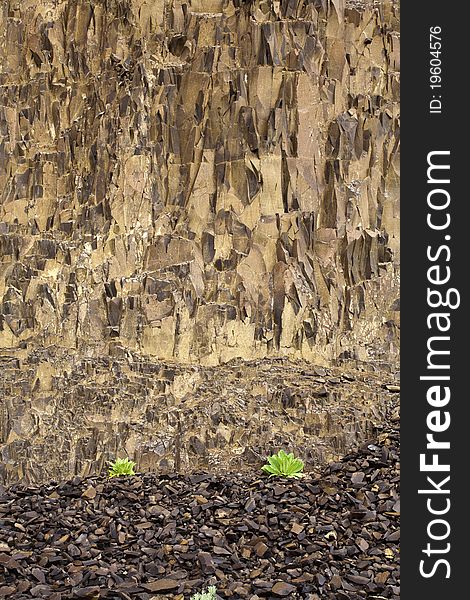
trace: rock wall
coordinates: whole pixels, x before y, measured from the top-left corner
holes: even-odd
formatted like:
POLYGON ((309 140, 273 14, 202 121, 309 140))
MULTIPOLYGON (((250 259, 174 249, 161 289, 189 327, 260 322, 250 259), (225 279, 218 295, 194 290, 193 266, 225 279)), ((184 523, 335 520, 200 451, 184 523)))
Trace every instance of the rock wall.
POLYGON ((393 363, 398 359, 398 17, 395 2, 344 4, 343 0, 4 0, 0 8, 0 346, 6 354, 42 347, 61 347, 86 356, 105 356, 115 346, 158 359, 213 365, 235 358, 254 359, 281 355, 330 365, 336 359, 393 363))
POLYGON ((308 471, 317 471, 327 461, 336 460, 353 447, 374 436, 388 419, 397 417, 397 387, 391 374, 386 377, 372 372, 345 372, 343 368, 314 367, 305 361, 289 361, 285 359, 239 360, 211 367, 170 364, 119 353, 100 358, 82 358, 68 355, 66 351, 51 353, 46 349, 33 352, 26 358, 0 358, 3 379, 0 383, 0 396, 5 402, 0 408, 0 482, 35 482, 104 472, 107 461, 124 456, 132 457, 141 472, 191 472, 210 469, 211 473, 259 469, 267 456, 282 448, 288 448, 304 460, 308 471))

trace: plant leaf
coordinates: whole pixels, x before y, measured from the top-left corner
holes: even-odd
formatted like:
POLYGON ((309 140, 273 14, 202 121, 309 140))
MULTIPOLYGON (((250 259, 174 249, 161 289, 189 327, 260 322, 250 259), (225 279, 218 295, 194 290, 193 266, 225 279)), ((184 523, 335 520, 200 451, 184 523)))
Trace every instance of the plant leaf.
POLYGON ((267 459, 268 464, 262 466, 262 470, 268 473, 272 476, 274 475, 299 478, 305 476, 300 472, 304 469, 304 464, 302 460, 295 457, 293 453, 288 454, 282 449, 277 452, 279 453, 271 455, 267 459))
POLYGON ((269 465, 264 465, 262 468, 264 471, 272 474, 276 474, 277 473, 276 469, 269 465))

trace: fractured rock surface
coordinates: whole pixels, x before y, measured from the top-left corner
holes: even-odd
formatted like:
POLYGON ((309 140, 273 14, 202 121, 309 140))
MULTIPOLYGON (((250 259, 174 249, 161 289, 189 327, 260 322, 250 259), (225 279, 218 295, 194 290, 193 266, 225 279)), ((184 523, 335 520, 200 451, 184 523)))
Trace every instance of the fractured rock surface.
POLYGON ((214 365, 237 357, 251 360, 274 355, 303 358, 327 365, 336 358, 394 363, 398 357, 398 75, 399 61, 397 5, 392 2, 226 0, 22 0, 4 0, 0 14, 0 349, 21 349, 52 345, 102 355, 117 341, 127 349, 163 360, 214 365))
MULTIPOLYGON (((85 359, 42 350, 20 361, 16 358, 5 359, 0 364, 4 376, 0 383, 0 394, 4 401, 0 416, 0 482, 38 482, 53 478, 58 480, 75 475, 87 476, 104 470, 106 461, 127 455, 136 461, 140 471, 173 472, 192 472, 205 467, 217 472, 259 469, 268 455, 281 448, 292 450, 305 460, 308 470, 316 470, 328 461, 338 459, 352 447, 373 434, 388 417, 397 417, 398 394, 384 387, 384 374, 315 367, 303 361, 292 363, 285 360, 237 361, 215 367, 191 366, 146 361, 132 355, 85 359)), ((385 383, 394 381, 391 373, 385 383)))

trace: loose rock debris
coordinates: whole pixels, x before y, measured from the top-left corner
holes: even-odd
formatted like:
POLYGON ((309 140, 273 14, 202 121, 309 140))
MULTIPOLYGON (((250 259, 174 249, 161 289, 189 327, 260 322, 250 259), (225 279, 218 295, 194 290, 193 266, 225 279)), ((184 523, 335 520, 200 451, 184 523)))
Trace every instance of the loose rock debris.
POLYGON ((151 473, 110 480, 103 476, 80 478, 33 487, 17 485, 2 489, 0 497, 0 598, 18 599, 43 598, 58 600, 69 598, 144 600, 171 598, 183 600, 211 584, 216 585, 219 598, 334 600, 358 600, 364 598, 399 599, 399 438, 396 429, 386 427, 379 435, 339 462, 331 463, 319 479, 308 476, 300 480, 277 479, 251 474, 229 473, 224 476, 205 473, 161 476, 151 473))

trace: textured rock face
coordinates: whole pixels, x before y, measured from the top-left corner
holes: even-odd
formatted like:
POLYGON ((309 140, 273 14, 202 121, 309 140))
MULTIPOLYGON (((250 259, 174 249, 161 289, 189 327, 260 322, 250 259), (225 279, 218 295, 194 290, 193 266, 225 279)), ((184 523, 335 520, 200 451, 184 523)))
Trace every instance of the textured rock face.
MULTIPOLYGON (((256 463, 275 446, 289 446, 314 464, 340 455, 353 444, 367 437, 387 412, 390 395, 381 388, 384 376, 364 382, 356 371, 351 381, 321 382, 305 374, 311 365, 396 369, 398 357, 398 14, 392 1, 345 3, 341 0, 65 0, 4 0, 0 14, 0 480, 36 480, 97 472, 115 453, 132 455, 141 469, 235 468, 256 463)), ((326 370, 334 380, 342 373, 326 370)))
POLYGON ((136 461, 140 471, 187 472, 203 469, 219 472, 260 469, 267 455, 281 448, 289 448, 304 459, 309 471, 342 456, 353 446, 374 435, 378 427, 395 416, 397 394, 384 386, 383 374, 367 372, 344 373, 344 369, 314 367, 304 361, 293 363, 285 360, 233 361, 229 364, 211 367, 167 364, 122 354, 110 357, 81 359, 44 350, 32 353, 24 360, 4 359, 0 363, 4 376, 0 386, 0 395, 5 403, 0 415, 0 482, 39 481, 64 478, 75 474, 88 475, 100 472, 106 467, 106 461, 127 455, 136 461))
POLYGON ((78 353, 107 354, 114 344, 157 359, 213 365, 235 358, 254 359, 275 355, 303 358, 327 365, 337 358, 392 363, 397 360, 398 154, 398 42, 396 9, 392 3, 344 5, 342 0, 185 0, 68 1, 6 0, 0 10, 0 129, 0 347, 8 351, 43 346, 62 346, 78 353))

